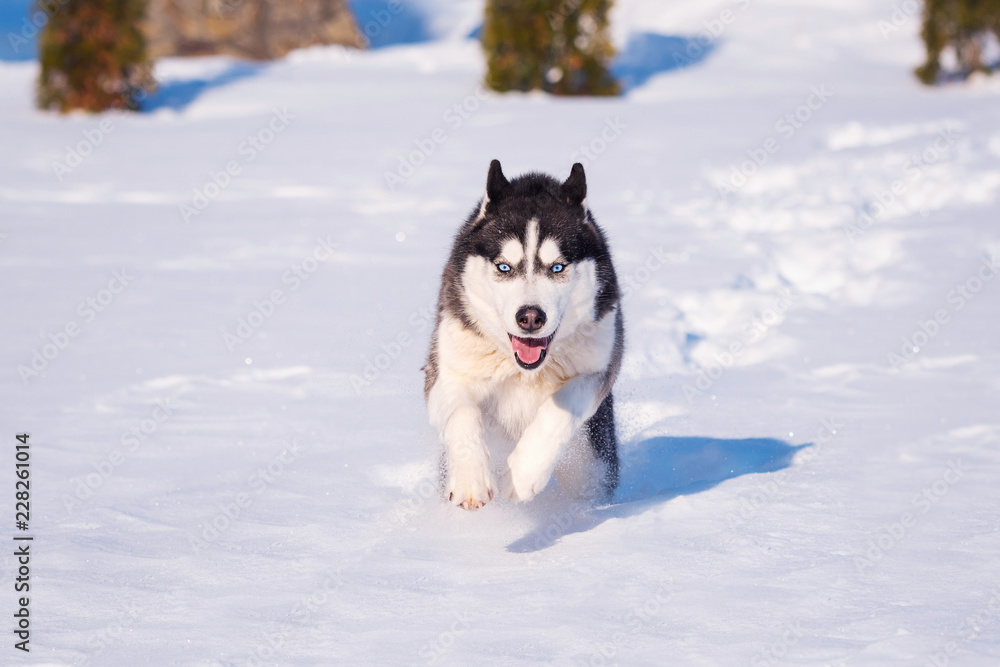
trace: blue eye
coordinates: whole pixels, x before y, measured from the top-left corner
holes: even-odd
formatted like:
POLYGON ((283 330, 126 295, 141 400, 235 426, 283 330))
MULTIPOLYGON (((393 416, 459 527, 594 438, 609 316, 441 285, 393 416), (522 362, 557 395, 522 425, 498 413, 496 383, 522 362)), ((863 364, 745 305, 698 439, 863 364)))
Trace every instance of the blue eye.
POLYGON ((511 267, 507 264, 505 263, 501 263, 497 265, 497 269, 501 272, 506 273, 511 271, 511 267))
POLYGON ((551 267, 551 269, 553 273, 557 273, 562 272, 564 268, 564 264, 556 264, 551 267))

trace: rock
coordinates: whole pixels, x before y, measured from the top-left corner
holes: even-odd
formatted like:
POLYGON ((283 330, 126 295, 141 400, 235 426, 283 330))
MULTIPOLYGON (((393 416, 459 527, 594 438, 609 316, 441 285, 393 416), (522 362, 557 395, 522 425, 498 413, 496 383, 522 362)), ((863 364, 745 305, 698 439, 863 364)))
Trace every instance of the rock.
POLYGON ((365 43, 345 0, 149 0, 146 19, 143 28, 148 41, 149 57, 223 54, 259 60, 279 58, 294 49, 317 45, 338 44, 363 48, 365 43))

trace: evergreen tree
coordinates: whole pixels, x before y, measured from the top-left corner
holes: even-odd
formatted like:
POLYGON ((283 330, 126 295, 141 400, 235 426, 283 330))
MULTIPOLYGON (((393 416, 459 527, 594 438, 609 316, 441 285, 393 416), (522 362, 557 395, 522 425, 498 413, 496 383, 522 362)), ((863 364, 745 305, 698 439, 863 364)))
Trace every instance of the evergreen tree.
POLYGON ((990 33, 1000 40, 1000 0, 925 0, 921 35, 925 44, 927 55, 927 61, 914 71, 922 82, 929 85, 936 83, 942 74, 941 55, 949 46, 954 50, 958 70, 952 74, 964 77, 975 71, 989 72, 997 63, 983 63, 983 51, 990 33))
POLYGON ((617 95, 621 88, 608 69, 614 51, 608 37, 608 13, 613 0, 487 0, 482 36, 482 43, 487 61, 486 85, 497 92, 539 90, 559 95, 617 95))
POLYGON ((56 109, 63 112, 78 109, 95 112, 111 108, 136 109, 147 91, 154 85, 149 73, 145 39, 138 26, 145 13, 146 0, 38 0, 38 7, 49 15, 49 20, 39 36, 39 56, 41 68, 37 91, 37 105, 43 109, 56 109))

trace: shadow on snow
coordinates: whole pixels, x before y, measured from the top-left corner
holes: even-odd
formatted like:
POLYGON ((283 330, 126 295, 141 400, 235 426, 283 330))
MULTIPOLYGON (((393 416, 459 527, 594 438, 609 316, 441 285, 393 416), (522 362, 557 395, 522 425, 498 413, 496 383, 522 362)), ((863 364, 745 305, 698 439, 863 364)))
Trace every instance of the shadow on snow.
POLYGON ((429 28, 426 16, 409 3, 386 0, 349 0, 358 28, 364 35, 371 50, 395 45, 420 43, 432 40, 433 36, 429 28))
POLYGON ((29 61, 37 58, 37 35, 39 28, 31 19, 44 25, 45 16, 32 11, 32 0, 0 0, 0 61, 29 61))
POLYGON ((714 50, 716 43, 696 36, 677 36, 652 33, 633 33, 629 37, 625 47, 614 60, 611 69, 626 91, 641 86, 655 75, 696 65, 705 60, 714 50))
POLYGON ((726 480, 748 474, 775 472, 789 466, 795 453, 811 444, 791 445, 777 439, 716 439, 704 437, 653 437, 623 452, 620 484, 610 505, 596 507, 577 505, 561 511, 550 506, 539 517, 539 524, 532 532, 509 545, 507 551, 524 553, 542 550, 558 542, 563 536, 590 530, 609 519, 632 516, 679 496, 695 494, 711 488, 726 480))
POLYGON ((156 91, 150 95, 141 105, 142 111, 153 111, 164 108, 182 110, 205 92, 213 88, 224 86, 239 80, 259 74, 266 68, 266 64, 250 62, 235 62, 219 73, 207 78, 169 80, 160 84, 156 91))

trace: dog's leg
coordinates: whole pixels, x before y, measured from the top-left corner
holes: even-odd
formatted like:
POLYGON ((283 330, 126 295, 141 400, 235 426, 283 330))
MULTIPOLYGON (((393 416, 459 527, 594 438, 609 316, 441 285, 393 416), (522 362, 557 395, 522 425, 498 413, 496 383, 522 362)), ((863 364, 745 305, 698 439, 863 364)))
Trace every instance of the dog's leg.
POLYGON ((560 490, 578 499, 598 499, 603 502, 611 502, 619 480, 619 463, 613 411, 613 399, 610 393, 602 402, 595 413, 588 419, 583 428, 572 437, 556 467, 555 474, 560 490))
POLYGON ((478 509, 493 498, 496 488, 489 466, 489 453, 485 443, 484 430, 481 411, 474 399, 466 392, 459 382, 441 376, 430 391, 428 397, 428 406, 432 425, 438 428, 445 445, 447 460, 446 494, 450 502, 468 510, 478 509))
POLYGON ((619 483, 619 462, 617 440, 614 420, 613 397, 610 393, 602 402, 592 417, 587 421, 586 430, 589 437, 589 444, 601 465, 601 489, 602 501, 611 502, 615 491, 619 483))
POLYGON ((502 485, 504 496, 519 501, 529 500, 539 493, 547 484, 564 448, 596 410, 603 397, 605 382, 600 374, 573 378, 541 404, 533 421, 527 426, 514 450, 507 460, 502 485))

